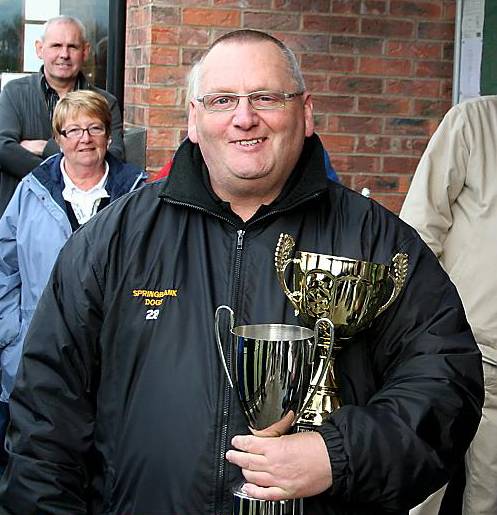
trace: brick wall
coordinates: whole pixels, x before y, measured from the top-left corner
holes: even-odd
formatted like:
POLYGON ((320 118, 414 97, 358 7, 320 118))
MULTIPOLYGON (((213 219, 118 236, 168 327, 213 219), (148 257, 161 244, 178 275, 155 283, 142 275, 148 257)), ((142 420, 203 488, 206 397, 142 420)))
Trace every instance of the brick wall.
POLYGON ((354 189, 370 188, 373 197, 392 210, 398 212, 419 158, 441 117, 450 106, 452 77, 455 0, 128 0, 125 105, 125 119, 127 126, 147 126, 147 168, 153 174, 167 161, 186 134, 185 91, 185 77, 192 62, 220 33, 239 28, 253 28, 268 31, 285 42, 296 52, 304 72, 308 88, 313 94, 317 129, 343 182, 354 189))

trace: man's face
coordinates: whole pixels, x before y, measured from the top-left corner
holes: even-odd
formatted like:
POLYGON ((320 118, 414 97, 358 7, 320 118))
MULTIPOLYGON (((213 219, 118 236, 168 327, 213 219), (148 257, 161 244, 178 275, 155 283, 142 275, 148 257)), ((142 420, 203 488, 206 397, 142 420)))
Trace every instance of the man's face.
POLYGON ((36 41, 36 52, 38 57, 44 61, 44 72, 48 82, 52 85, 62 85, 73 82, 76 78, 81 69, 84 62, 88 56, 89 49, 89 45, 83 41, 79 28, 74 24, 70 22, 55 22, 48 27, 43 41, 40 40, 36 41))
MULTIPOLYGON (((209 112, 196 99, 191 102, 188 125, 188 134, 190 139, 199 145, 208 168, 213 189, 224 201, 253 195, 268 203, 278 195, 300 156, 305 136, 310 136, 313 132, 312 103, 308 92, 287 101, 284 108, 268 110, 255 110, 246 98, 241 98, 236 110, 225 112, 209 112)), ((256 91, 296 92, 296 88, 286 61, 279 48, 271 42, 226 42, 214 47, 206 57, 200 73, 199 96, 216 92, 247 94, 256 91)))

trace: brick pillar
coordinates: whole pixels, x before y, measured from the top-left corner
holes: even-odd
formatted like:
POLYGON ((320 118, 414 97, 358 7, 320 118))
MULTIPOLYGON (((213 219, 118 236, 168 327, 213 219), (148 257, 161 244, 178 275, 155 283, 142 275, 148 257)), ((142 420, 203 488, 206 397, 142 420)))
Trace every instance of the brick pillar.
POLYGON ((370 188, 373 197, 394 211, 398 212, 419 158, 431 134, 450 105, 452 79, 455 0, 166 0, 128 0, 125 105, 126 125, 147 127, 147 169, 153 174, 167 161, 186 134, 185 77, 192 61, 222 32, 239 28, 253 28, 267 31, 281 39, 295 51, 301 63, 308 88, 313 95, 317 130, 342 181, 354 189, 370 188))

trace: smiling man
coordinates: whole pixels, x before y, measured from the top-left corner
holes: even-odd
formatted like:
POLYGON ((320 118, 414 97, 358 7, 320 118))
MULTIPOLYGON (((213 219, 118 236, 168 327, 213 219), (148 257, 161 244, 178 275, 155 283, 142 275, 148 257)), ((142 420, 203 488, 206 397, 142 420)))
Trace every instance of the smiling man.
POLYGON ((71 91, 81 89, 95 90, 106 97, 112 111, 112 130, 110 151, 115 157, 123 159, 124 155, 122 136, 122 118, 116 98, 110 94, 89 84, 81 70, 85 60, 89 57, 90 46, 86 39, 84 27, 78 19, 68 16, 59 16, 46 21, 41 38, 36 41, 36 54, 44 63, 39 73, 8 82, 0 95, 0 215, 4 210, 20 179, 37 166, 46 158, 58 152, 59 146, 52 136, 51 123, 53 112, 57 101, 71 91))
MULTIPOLYGON (((478 425, 483 397, 481 359, 456 291, 437 261, 413 229, 373 201, 327 178, 323 147, 313 130, 312 101, 293 53, 278 40, 260 31, 242 30, 226 34, 214 43, 190 74, 188 137, 178 149, 167 181, 153 183, 107 207, 73 235, 63 249, 32 321, 10 405, 12 420, 8 436, 9 463, 0 487, 0 504, 7 513, 67 515, 92 513, 129 514, 227 515, 233 512, 232 489, 246 479, 245 492, 256 498, 273 500, 303 498, 305 515, 402 514, 445 482, 465 451, 478 425), (237 325, 277 323, 300 324, 280 287, 274 265, 274 251, 281 231, 294 235, 299 249, 387 264, 398 251, 409 255, 406 283, 394 303, 340 353, 336 368, 343 405, 314 432, 283 434, 288 427, 283 423, 270 436, 250 435, 237 395, 229 387, 216 347, 214 317, 217 306, 231 305, 237 325)), ((229 336, 227 320, 220 329, 229 336)))

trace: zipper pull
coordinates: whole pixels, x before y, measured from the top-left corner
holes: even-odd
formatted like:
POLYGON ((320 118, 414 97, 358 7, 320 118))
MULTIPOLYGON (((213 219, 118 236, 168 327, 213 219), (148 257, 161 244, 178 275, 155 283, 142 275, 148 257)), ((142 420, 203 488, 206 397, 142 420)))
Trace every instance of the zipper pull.
POLYGON ((245 231, 243 230, 238 230, 237 233, 238 234, 237 241, 237 250, 241 250, 243 246, 243 240, 245 231))

